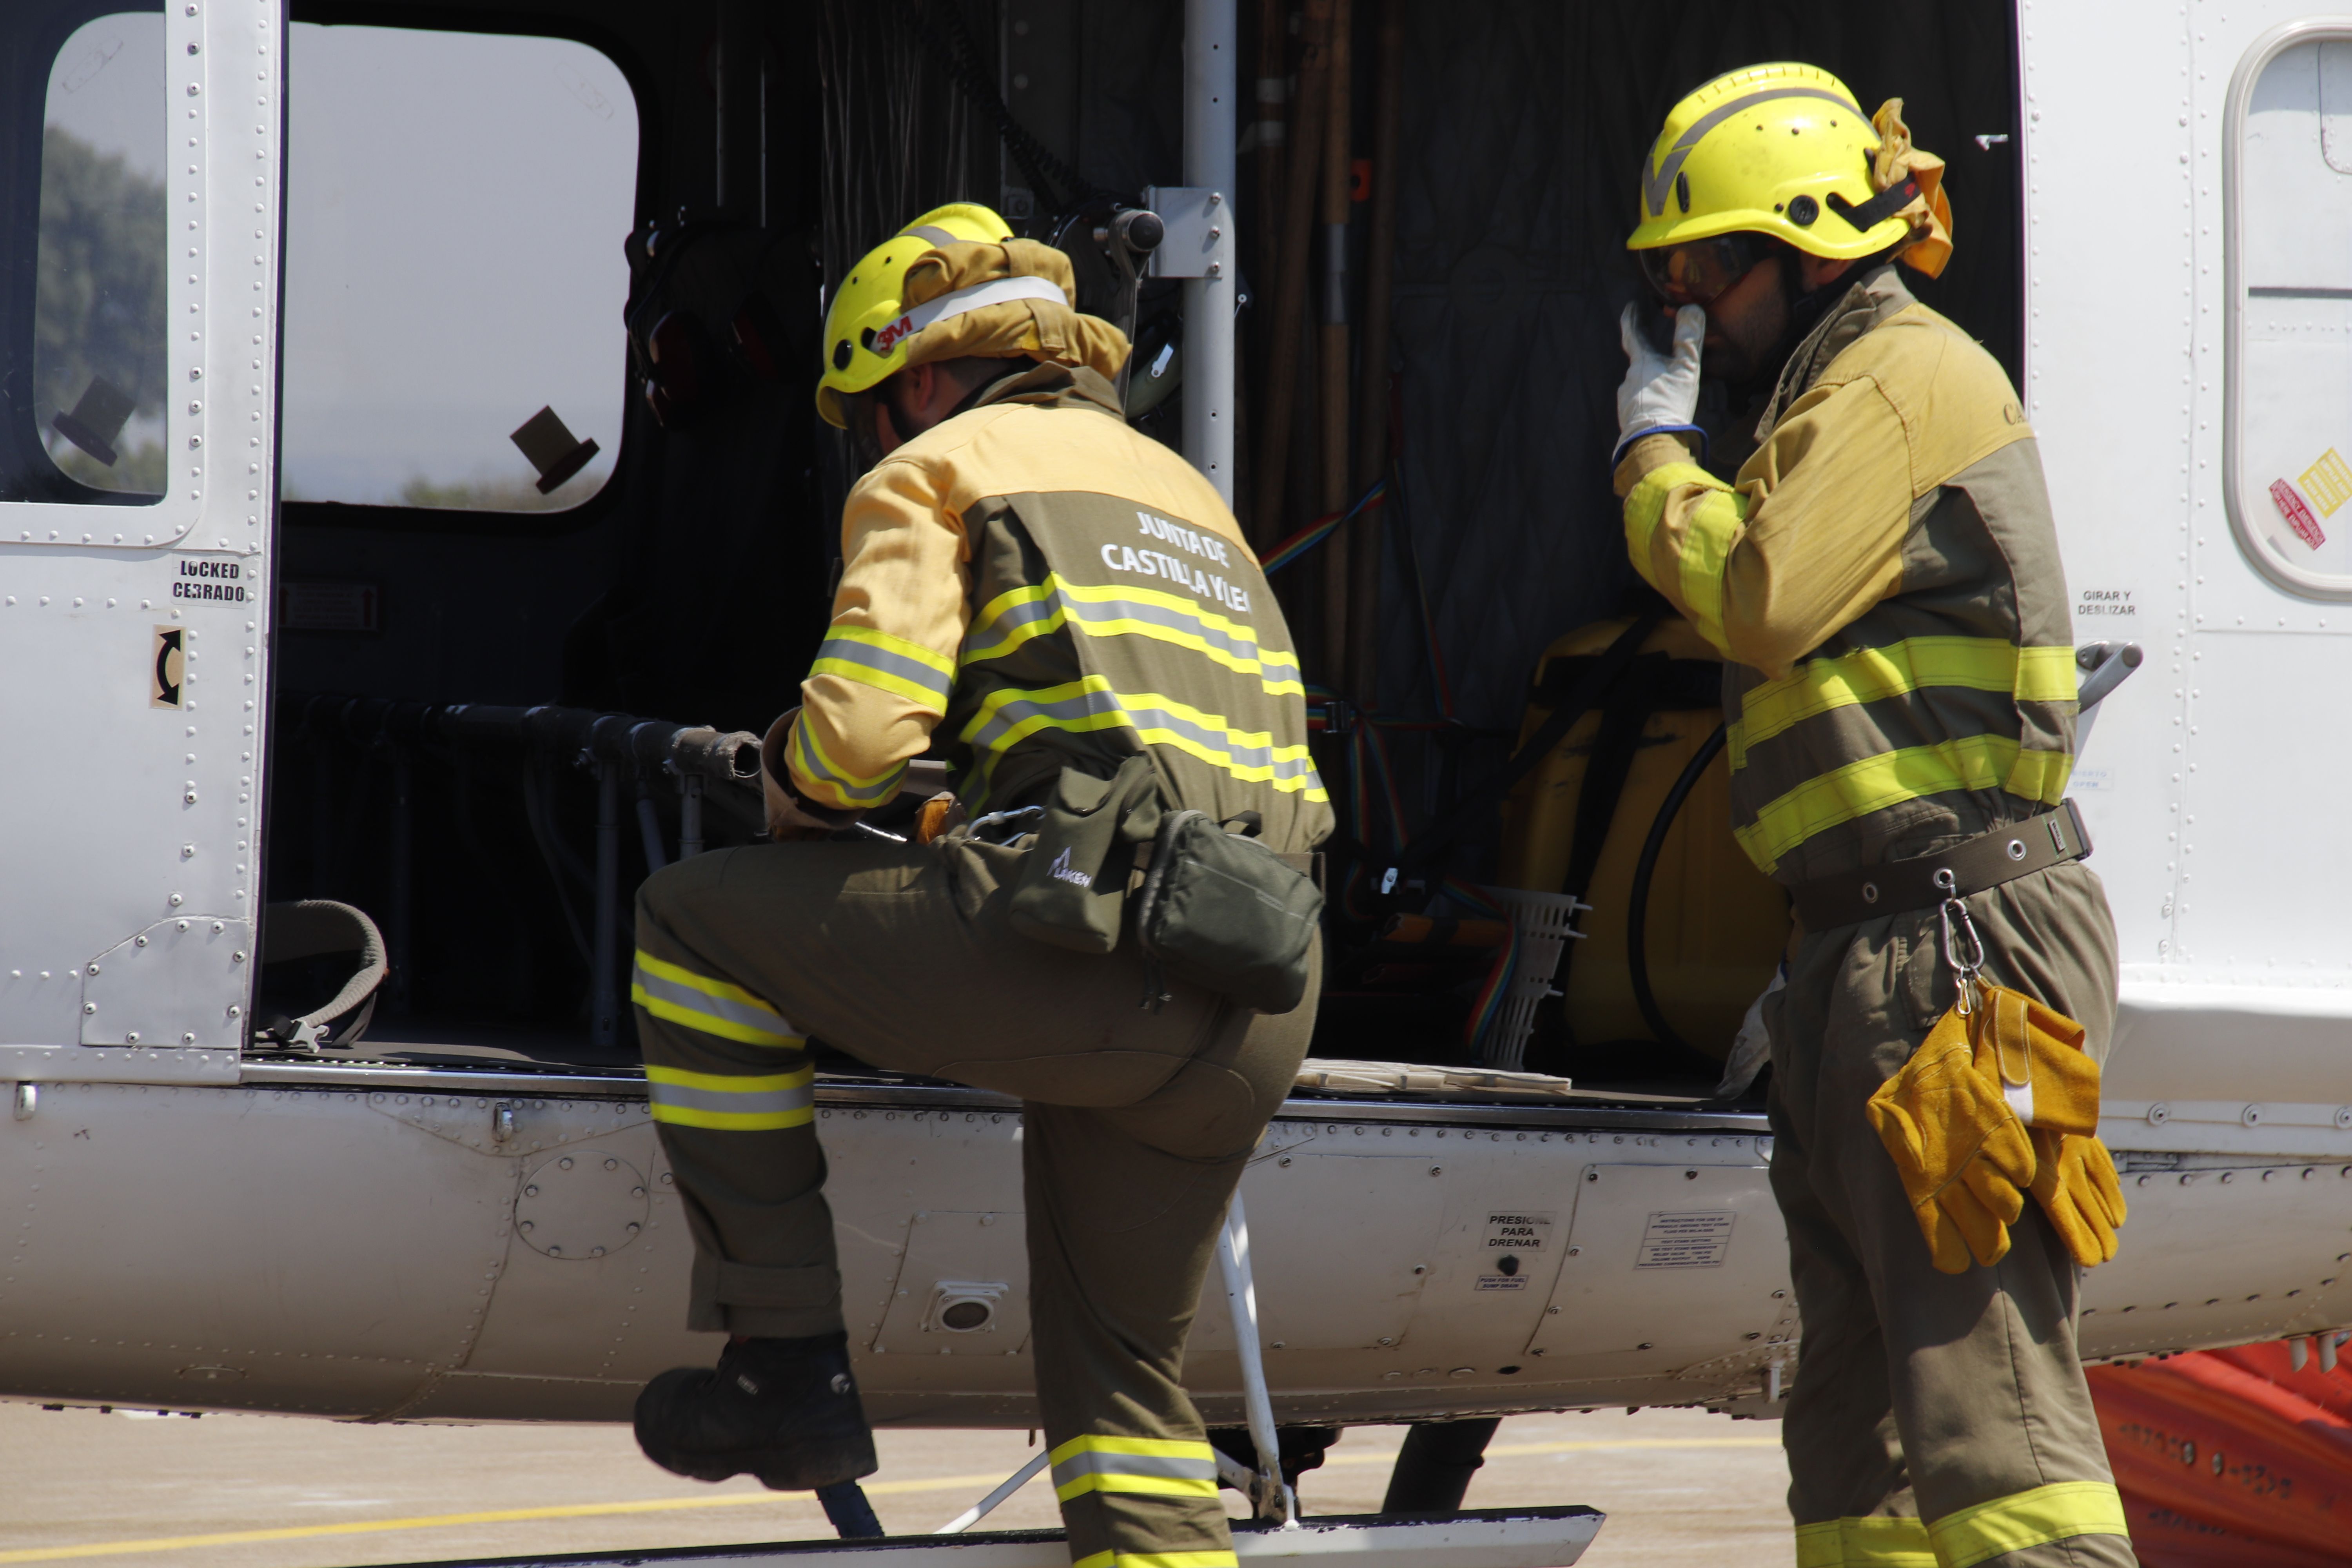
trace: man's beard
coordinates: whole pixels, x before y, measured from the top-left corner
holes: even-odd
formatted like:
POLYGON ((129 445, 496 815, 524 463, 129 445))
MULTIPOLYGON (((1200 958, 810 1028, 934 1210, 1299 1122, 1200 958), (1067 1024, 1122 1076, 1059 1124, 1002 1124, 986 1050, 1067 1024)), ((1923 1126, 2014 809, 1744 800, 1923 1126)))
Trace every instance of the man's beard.
POLYGON ((852 482, 871 471, 882 461, 884 455, 875 427, 875 394, 866 393, 845 395, 840 398, 845 416, 845 428, 853 468, 852 482))

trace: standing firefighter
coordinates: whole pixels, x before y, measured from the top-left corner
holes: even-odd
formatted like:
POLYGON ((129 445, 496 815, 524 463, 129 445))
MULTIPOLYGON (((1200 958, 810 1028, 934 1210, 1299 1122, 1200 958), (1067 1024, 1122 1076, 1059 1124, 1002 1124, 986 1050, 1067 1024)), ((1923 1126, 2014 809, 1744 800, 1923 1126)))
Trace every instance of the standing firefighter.
POLYGON ((665 1373, 639 1398, 636 1432, 647 1455, 672 1471, 712 1480, 748 1472, 778 1489, 823 1487, 872 1472, 875 1448, 851 1375, 812 1098, 811 1037, 880 1068, 946 1078, 1020 1097, 1037 1394, 1075 1561, 1083 1568, 1233 1563, 1213 1451, 1180 1381, 1182 1347, 1215 1237, 1245 1160, 1294 1079, 1312 1024, 1312 890, 1294 868, 1329 829, 1329 805, 1307 755, 1302 683, 1281 615, 1226 506, 1192 467, 1125 425, 1111 382, 1129 347, 1115 328, 1076 311, 1068 260, 976 206, 930 212, 856 263, 830 306, 819 410, 847 431, 870 468, 847 498, 835 616, 795 710, 769 733, 769 816, 776 838, 814 839, 893 796, 908 761, 930 747, 950 758, 966 821, 922 843, 803 841, 702 855, 648 879, 640 896, 635 991, 655 1115, 698 1241, 690 1326, 731 1334, 717 1369, 665 1373), (1188 863, 1170 851, 1172 832, 1243 819, 1257 839, 1216 831, 1202 856, 1240 856, 1305 889, 1285 994, 1189 983, 1183 963, 1139 953, 1133 911, 1188 863))
POLYGON ((2075 1352, 2078 1267, 2111 1256, 2122 1203, 2088 1121, 2114 1016, 2116 960, 2111 917, 2064 793, 2075 736, 2075 667, 2057 540, 2032 434, 2001 368, 1977 344, 1906 291, 1893 259, 1934 276, 1951 253, 1940 162, 1911 147, 1896 100, 1866 118, 1843 83, 1812 67, 1775 63, 1717 78, 1675 106, 1642 174, 1641 224, 1628 243, 1669 310, 1628 308, 1616 482, 1632 562, 1724 655, 1735 832, 1754 862, 1790 888, 1799 921, 1785 987, 1766 1005, 1773 1048, 1773 1185, 1787 1224, 1805 1337, 1785 1426, 1800 1567, 2131 1564, 2134 1555, 2075 1352), (1728 482, 1707 470, 1696 414, 1702 371, 1758 394, 1752 450, 1728 482), (1968 1045, 1992 1016, 2041 1029, 2030 1083, 1988 1071, 1968 1045), (2047 1061, 2089 1092, 2032 1099, 2047 1061), (1651 342, 1645 317, 1672 328, 1669 344, 1651 342))

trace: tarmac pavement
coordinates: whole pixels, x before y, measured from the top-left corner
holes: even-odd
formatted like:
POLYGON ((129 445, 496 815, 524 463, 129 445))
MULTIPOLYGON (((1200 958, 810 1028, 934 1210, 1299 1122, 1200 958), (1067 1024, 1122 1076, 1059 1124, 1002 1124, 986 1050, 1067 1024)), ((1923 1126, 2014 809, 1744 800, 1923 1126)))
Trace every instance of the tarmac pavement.
MULTIPOLYGON (((667 1475, 642 1458, 625 1427, 365 1426, 294 1417, 213 1414, 198 1418, 0 1404, 0 1563, 181 1563, 189 1568, 343 1568, 483 1556, 801 1539, 832 1534, 812 1495, 771 1493, 742 1479, 714 1488, 667 1475)), ((1465 1506, 1585 1503, 1611 1515, 1582 1568, 1785 1568, 1793 1562, 1778 1426, 1677 1409, 1518 1416, 1504 1422, 1465 1506)), ((895 1534, 935 1531, 1024 1462, 1032 1450, 1023 1432, 894 1431, 879 1435, 882 1469, 866 1486, 883 1524, 895 1534)), ((1376 1510, 1402 1428, 1353 1428, 1299 1487, 1308 1515, 1376 1510)), ((1055 1524, 1052 1489, 1039 1479, 998 1508, 984 1529, 1055 1524)))

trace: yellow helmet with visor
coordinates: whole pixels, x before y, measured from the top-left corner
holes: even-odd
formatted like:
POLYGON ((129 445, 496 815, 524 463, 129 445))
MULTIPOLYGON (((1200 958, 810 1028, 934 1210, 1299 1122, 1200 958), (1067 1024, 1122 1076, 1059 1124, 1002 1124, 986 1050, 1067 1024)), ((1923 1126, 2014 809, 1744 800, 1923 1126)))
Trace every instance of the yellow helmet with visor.
POLYGON ((1819 258, 1856 260, 1899 248, 1906 262, 1933 276, 1949 255, 1949 206, 1941 191, 1942 161, 1912 147, 1897 99, 1867 117, 1841 79, 1813 66, 1783 61, 1752 67, 1717 78, 1683 99, 1671 111, 1640 173, 1640 224, 1628 240, 1653 288, 1671 302, 1707 304, 1780 242, 1819 258))

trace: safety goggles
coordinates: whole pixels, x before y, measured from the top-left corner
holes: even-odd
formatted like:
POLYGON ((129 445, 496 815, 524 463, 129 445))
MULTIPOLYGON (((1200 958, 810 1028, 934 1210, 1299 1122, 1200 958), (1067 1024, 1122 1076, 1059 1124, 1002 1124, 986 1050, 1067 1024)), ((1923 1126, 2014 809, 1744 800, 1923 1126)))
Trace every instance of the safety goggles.
POLYGON ((1771 242, 1752 233, 1737 232, 1635 252, 1645 279, 1655 293, 1673 305, 1708 305, 1771 253, 1771 242))

